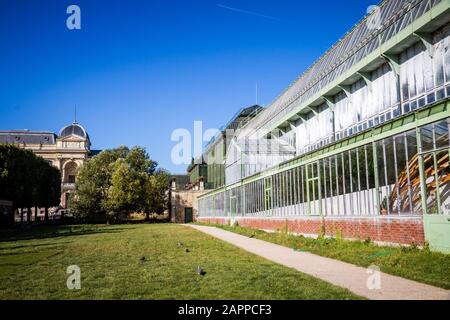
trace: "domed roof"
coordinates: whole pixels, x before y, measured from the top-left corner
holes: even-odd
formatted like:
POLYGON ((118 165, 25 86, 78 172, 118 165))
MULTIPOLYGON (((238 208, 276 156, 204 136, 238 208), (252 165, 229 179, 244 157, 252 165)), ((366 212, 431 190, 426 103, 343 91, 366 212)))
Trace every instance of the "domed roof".
POLYGON ((88 139, 89 139, 89 137, 85 129, 80 125, 76 122, 73 122, 73 123, 61 129, 59 136, 62 137, 64 137, 72 135, 76 135, 83 138, 88 139))

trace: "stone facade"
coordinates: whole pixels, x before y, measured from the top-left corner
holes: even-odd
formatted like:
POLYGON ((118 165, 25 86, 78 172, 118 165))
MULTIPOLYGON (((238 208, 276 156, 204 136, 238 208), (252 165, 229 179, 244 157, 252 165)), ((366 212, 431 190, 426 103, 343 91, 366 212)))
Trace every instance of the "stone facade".
POLYGON ((175 179, 173 179, 170 186, 169 195, 169 206, 170 218, 171 222, 178 223, 183 223, 190 222, 193 220, 195 220, 198 215, 198 197, 202 195, 207 191, 203 189, 203 184, 201 183, 198 190, 185 190, 178 187, 175 179), (192 219, 186 215, 192 214, 192 219))
POLYGON ((92 153, 90 148, 91 144, 87 131, 75 121, 73 123, 62 128, 58 135, 52 132, 42 131, 18 130, 0 131, 0 143, 9 143, 25 149, 31 150, 37 155, 43 158, 61 171, 62 189, 60 206, 66 208, 69 195, 75 190, 76 176, 77 171, 92 153))

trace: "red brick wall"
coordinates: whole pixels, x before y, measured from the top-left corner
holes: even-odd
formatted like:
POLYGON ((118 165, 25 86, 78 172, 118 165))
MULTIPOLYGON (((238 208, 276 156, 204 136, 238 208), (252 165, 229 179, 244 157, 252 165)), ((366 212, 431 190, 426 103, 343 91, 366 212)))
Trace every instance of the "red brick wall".
MULTIPOLYGON (((360 239, 363 240, 369 238, 373 241, 378 241, 405 244, 413 244, 424 245, 424 234, 423 225, 421 217, 384 217, 362 218, 344 218, 328 217, 322 220, 320 217, 313 217, 282 219, 274 218, 239 218, 238 216, 237 220, 240 226, 258 229, 278 231, 287 229, 287 231, 293 233, 319 235, 322 224, 325 228, 325 234, 329 236, 335 236, 340 231, 344 238, 360 239)), ((229 224, 229 218, 198 218, 198 222, 203 222, 215 224, 229 224)))
POLYGON ((212 217, 204 218, 198 217, 194 220, 196 220, 196 222, 201 222, 211 224, 225 225, 229 224, 229 218, 212 217))

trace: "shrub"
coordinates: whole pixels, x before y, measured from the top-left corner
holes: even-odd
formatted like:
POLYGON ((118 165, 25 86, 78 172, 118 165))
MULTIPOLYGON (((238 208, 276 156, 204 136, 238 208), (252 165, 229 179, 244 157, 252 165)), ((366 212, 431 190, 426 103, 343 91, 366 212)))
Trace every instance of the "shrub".
POLYGON ((325 226, 326 225, 322 224, 319 231, 318 239, 324 239, 326 232, 325 226))
POLYGON ((340 228, 337 228, 336 231, 336 239, 339 243, 340 242, 343 240, 342 231, 340 228))

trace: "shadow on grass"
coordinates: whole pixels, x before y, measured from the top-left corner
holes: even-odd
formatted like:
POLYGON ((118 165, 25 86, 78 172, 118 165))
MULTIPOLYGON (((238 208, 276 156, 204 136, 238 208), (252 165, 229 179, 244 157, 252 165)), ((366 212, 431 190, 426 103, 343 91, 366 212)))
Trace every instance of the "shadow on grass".
POLYGON ((0 250, 0 256, 3 255, 8 255, 21 254, 21 252, 20 251, 15 253, 2 253, 2 251, 11 250, 24 249, 35 248, 48 247, 52 247, 56 245, 63 245, 72 243, 72 241, 63 241, 65 242, 50 243, 46 243, 36 244, 9 246, 1 247, 0 250))
POLYGON ((2 230, 0 237, 0 242, 8 242, 22 240, 26 240, 41 239, 63 237, 87 235, 98 234, 103 234, 120 233, 125 230, 133 229, 133 227, 122 228, 113 226, 98 226, 76 225, 72 225, 70 226, 37 226, 30 229, 16 229, 2 230))
POLYGON ((150 220, 142 219, 132 219, 122 222, 122 224, 132 225, 135 224, 162 224, 169 223, 171 222, 167 219, 148 219, 150 220))

